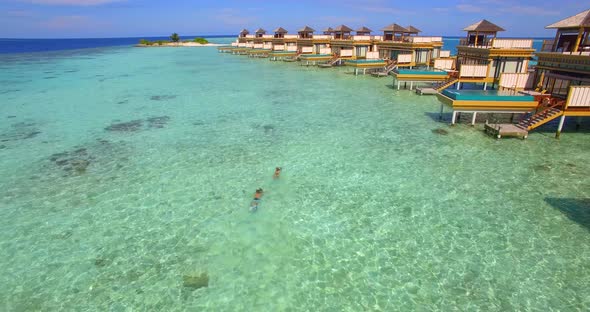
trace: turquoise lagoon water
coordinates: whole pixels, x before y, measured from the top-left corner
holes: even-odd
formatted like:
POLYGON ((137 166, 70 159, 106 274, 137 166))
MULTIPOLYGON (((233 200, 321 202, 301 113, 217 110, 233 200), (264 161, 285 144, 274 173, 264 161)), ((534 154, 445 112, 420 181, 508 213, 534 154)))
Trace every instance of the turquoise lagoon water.
POLYGON ((554 126, 532 133, 527 140, 495 140, 485 136, 480 125, 474 128, 461 124, 452 128, 437 119, 439 104, 435 98, 391 89, 391 80, 351 75, 340 69, 328 70, 217 53, 215 48, 134 48, 121 47, 37 54, 6 55, 0 60, 0 243, 0 299, 2 311, 185 311, 478 311, 581 311, 590 309, 590 225, 589 208, 590 188, 587 123, 577 132, 570 126, 559 141, 553 138, 554 126), (248 213, 251 196, 258 186, 267 190, 257 213, 248 213), (280 180, 271 179, 275 165, 284 167, 280 180), (202 277, 199 285, 184 282, 191 277, 202 277))

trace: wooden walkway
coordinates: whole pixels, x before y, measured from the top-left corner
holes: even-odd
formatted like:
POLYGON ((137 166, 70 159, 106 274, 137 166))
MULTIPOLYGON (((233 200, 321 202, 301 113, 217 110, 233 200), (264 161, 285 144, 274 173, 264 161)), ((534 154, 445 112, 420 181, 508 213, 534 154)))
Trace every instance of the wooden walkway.
POLYGON ((420 95, 434 95, 438 93, 438 92, 436 89, 427 87, 418 87, 420 88, 416 88, 416 93, 420 95))
POLYGON ((516 125, 512 124, 490 124, 486 122, 485 127, 485 132, 499 139, 503 137, 519 137, 525 140, 528 136, 528 131, 516 125))

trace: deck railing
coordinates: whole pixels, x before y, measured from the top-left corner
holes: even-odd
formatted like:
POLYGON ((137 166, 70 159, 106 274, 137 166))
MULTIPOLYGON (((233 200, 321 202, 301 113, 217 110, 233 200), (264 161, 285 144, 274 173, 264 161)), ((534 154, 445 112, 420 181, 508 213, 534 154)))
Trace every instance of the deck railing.
POLYGON ((351 49, 341 49, 340 52, 340 56, 343 57, 352 57, 353 53, 353 50, 351 49))
POLYGON ((262 38, 274 38, 274 35, 262 35, 262 38))
POLYGON ((460 70, 460 77, 470 77, 479 78, 486 77, 487 75, 487 65, 461 65, 460 70))
POLYGON ((497 39, 492 40, 492 48, 509 49, 530 49, 532 48, 533 40, 529 39, 499 39, 495 38, 497 39))
POLYGON ((418 36, 414 37, 410 37, 406 38, 409 42, 416 43, 424 43, 441 42, 443 41, 442 37, 423 37, 418 36))
POLYGON ((571 86, 570 89, 567 100, 567 104, 566 107, 590 107, 590 86, 571 86))
POLYGON ((294 52, 297 51, 297 46, 287 46, 286 49, 286 51, 290 52, 294 52))
POLYGON ((312 39, 318 39, 322 40, 323 39, 328 40, 332 39, 332 36, 330 35, 313 35, 312 39))
POLYGON ((263 49, 267 49, 268 50, 272 49, 273 47, 272 43, 268 44, 263 44, 263 49))
POLYGON ((284 37, 284 39, 296 39, 300 36, 296 35, 292 34, 293 35, 285 34, 284 37))
POLYGON ((255 49, 261 49, 263 48, 263 44, 254 44, 253 47, 255 49))
POLYGON ((319 50, 320 54, 331 54, 331 48, 320 48, 319 50))
POLYGON ((372 40, 372 36, 368 35, 354 35, 353 37, 352 35, 352 40, 355 41, 368 41, 372 40))
POLYGON ((440 50, 439 57, 443 58, 444 57, 450 57, 450 51, 443 51, 445 50, 441 51, 440 50))
POLYGON ((476 46, 474 42, 470 42, 465 38, 460 40, 459 46, 464 46, 488 49, 494 48, 495 49, 532 49, 533 40, 529 39, 501 39, 495 38, 489 39, 485 39, 481 42, 477 42, 476 46))
POLYGON ((437 69, 448 70, 453 69, 454 65, 454 59, 436 59, 434 63, 434 68, 437 69))
POLYGON ((367 52, 366 55, 366 59, 379 59, 379 52, 375 52, 377 51, 373 52, 367 52))
POLYGON ((401 54, 397 56, 397 62, 400 63, 411 63, 412 61, 412 54, 401 54))
POLYGON ((311 47, 302 47, 301 50, 302 53, 312 53, 313 51, 313 47, 309 46, 311 47))
POLYGON ((531 73, 504 73, 500 75, 499 87, 504 88, 515 90, 533 89, 534 81, 534 75, 531 73))
POLYGON ((255 38, 255 35, 245 35, 245 38, 255 38))

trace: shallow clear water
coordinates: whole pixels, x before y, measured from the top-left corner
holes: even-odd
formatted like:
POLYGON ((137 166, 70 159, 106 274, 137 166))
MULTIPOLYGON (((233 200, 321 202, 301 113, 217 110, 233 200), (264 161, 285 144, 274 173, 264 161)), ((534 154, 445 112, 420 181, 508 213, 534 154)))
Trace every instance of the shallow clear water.
POLYGON ((0 301, 4 311, 68 310, 111 311, 137 310, 302 311, 429 311, 589 310, 590 280, 590 192, 588 123, 575 132, 571 121, 560 141, 553 139, 554 124, 531 134, 528 140, 509 139, 497 141, 485 136, 480 126, 447 126, 448 119, 438 122, 439 103, 433 98, 391 89, 392 80, 350 75, 346 69, 321 69, 217 53, 215 48, 109 48, 46 54, 13 55, 0 58, 0 250, 0 301), (248 213, 251 196, 258 186, 267 190, 257 213, 248 213), (195 289, 183 284, 184 277, 208 274, 208 286, 195 289), (284 167, 280 180, 271 179, 275 165, 284 167))

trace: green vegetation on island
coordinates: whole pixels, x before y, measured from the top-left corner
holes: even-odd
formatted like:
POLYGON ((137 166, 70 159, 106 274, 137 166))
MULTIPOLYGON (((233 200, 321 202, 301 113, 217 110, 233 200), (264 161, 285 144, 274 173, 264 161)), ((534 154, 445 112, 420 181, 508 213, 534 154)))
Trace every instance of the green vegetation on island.
POLYGON ((192 43, 192 42, 204 45, 209 43, 209 41, 204 38, 200 37, 195 38, 192 40, 181 40, 180 36, 176 33, 174 33, 168 38, 171 40, 161 40, 151 41, 144 39, 140 39, 139 44, 143 46, 159 46, 166 45, 170 43, 174 43, 178 44, 179 42, 186 43, 192 43))

